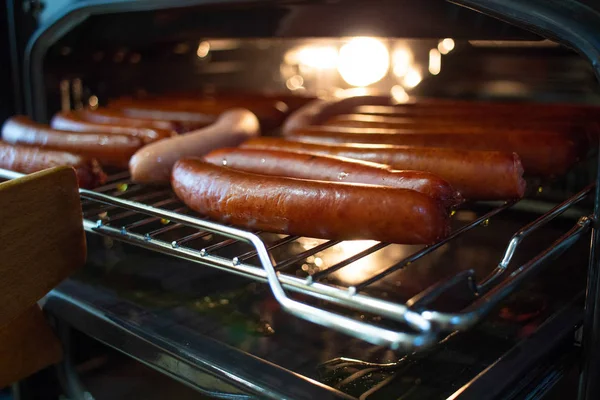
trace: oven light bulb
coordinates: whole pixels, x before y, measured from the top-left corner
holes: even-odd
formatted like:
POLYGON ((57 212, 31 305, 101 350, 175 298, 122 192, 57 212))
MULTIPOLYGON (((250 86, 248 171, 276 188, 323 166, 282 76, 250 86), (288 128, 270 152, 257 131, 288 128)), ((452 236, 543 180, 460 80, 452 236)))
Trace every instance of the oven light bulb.
POLYGON ((441 54, 445 55, 452 51, 455 47, 455 42, 454 40, 450 38, 446 38, 446 39, 441 40, 438 45, 438 50, 439 50, 441 54))
POLYGON ((390 59, 388 50, 382 42, 374 38, 358 37, 353 39, 342 47, 339 53, 338 70, 344 81, 353 86, 367 86, 379 81, 386 75, 389 68, 390 59))
POLYGON ((393 70, 394 76, 401 77, 405 76, 409 69, 413 61, 413 55, 411 51, 405 48, 399 48, 394 51, 392 55, 393 70))
POLYGON ((288 51, 284 57, 284 63, 288 65, 298 65, 301 67, 308 67, 308 69, 332 69, 337 66, 338 54, 337 48, 333 46, 313 45, 306 45, 288 51))
POLYGON ((196 54, 200 58, 205 58, 208 54, 210 50, 210 43, 206 41, 203 41, 199 43, 196 54))
POLYGON ((400 85, 394 85, 391 89, 391 95, 394 101, 399 104, 407 103, 409 100, 409 96, 405 89, 400 85))
POLYGON ((410 89, 416 87, 422 81, 422 77, 421 73, 417 70, 413 68, 411 68, 407 73, 403 79, 403 83, 405 87, 410 89))
POLYGON ((440 73, 441 69, 441 54, 438 49, 431 49, 429 53, 429 72, 433 75, 437 75, 440 73))

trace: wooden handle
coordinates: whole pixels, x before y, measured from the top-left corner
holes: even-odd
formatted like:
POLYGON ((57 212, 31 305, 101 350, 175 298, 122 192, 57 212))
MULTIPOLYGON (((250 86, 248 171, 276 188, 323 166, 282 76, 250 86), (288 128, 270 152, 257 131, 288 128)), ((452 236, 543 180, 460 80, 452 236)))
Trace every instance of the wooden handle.
POLYGON ((82 213, 75 172, 71 167, 57 167, 0 184, 0 220, 2 224, 0 231, 0 307, 0 327, 5 326, 28 308, 34 304, 60 282, 85 263, 86 255, 86 247, 82 219, 82 213))
POLYGON ((38 305, 33 305, 11 322, 0 329, 0 388, 4 387, 46 367, 62 360, 62 348, 59 341, 53 332, 38 305))

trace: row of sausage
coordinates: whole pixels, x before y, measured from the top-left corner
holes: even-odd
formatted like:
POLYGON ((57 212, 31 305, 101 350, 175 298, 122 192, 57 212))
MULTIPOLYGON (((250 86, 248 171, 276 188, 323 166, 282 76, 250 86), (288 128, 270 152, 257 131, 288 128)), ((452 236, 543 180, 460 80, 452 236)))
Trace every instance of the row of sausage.
POLYGON ((449 234, 449 211, 466 200, 489 200, 521 198, 526 190, 523 174, 551 177, 561 175, 586 155, 596 141, 595 108, 551 105, 481 103, 429 100, 403 105, 392 105, 389 98, 368 96, 336 101, 315 101, 254 97, 244 98, 245 104, 235 97, 209 100, 180 95, 169 98, 120 99, 112 103, 110 108, 57 114, 48 128, 17 116, 4 124, 2 134, 5 144, 0 145, 1 167, 32 172, 23 167, 36 157, 5 156, 10 152, 44 153, 40 160, 66 160, 66 151, 76 153, 67 163, 76 167, 82 186, 100 185, 104 176, 96 160, 104 166, 122 168, 128 165, 134 181, 153 184, 171 184, 176 194, 192 209, 212 219, 249 229, 336 239, 369 239, 400 243, 433 243, 449 234), (259 137, 260 128, 282 125, 283 138, 259 137), (231 108, 248 104, 252 110, 231 108))

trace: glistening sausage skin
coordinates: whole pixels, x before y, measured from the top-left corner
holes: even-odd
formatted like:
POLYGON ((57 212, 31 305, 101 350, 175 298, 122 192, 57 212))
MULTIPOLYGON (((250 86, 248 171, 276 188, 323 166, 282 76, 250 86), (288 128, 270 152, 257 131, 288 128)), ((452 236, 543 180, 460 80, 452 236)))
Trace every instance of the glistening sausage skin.
POLYGON ((76 133, 51 129, 48 126, 36 123, 23 116, 15 116, 6 121, 2 128, 2 137, 4 141, 14 144, 25 144, 75 153, 90 158, 95 158, 104 166, 110 166, 122 168, 127 166, 130 158, 143 144, 142 140, 138 138, 124 135, 92 133, 76 133))
POLYGON ((8 169, 17 172, 28 174, 58 166, 71 166, 75 169, 79 186, 83 188, 93 188, 103 184, 106 180, 106 176, 102 169, 96 160, 92 159, 88 159, 75 154, 59 151, 43 149, 37 147, 14 145, 0 142, 0 168, 8 169))
POLYGON ((338 144, 349 143, 382 144, 406 146, 449 148, 468 150, 479 150, 509 152, 514 152, 518 154, 522 161, 527 174, 546 177, 557 176, 565 173, 584 156, 590 145, 585 135, 566 135, 562 133, 548 132, 543 134, 513 132, 509 131, 486 135, 482 134, 462 133, 396 133, 392 130, 384 129, 371 129, 332 127, 310 127, 295 132, 287 137, 293 140, 305 142, 338 144))
POLYGON ((431 244, 443 238, 449 233, 449 218, 441 203, 426 195, 412 190, 344 183, 316 181, 253 174, 212 165, 197 159, 184 159, 177 162, 173 169, 171 183, 176 195, 192 209, 215 220, 252 230, 256 229, 273 232, 331 239, 367 239, 393 243, 420 244, 431 244))
POLYGON ((118 134, 136 137, 140 138, 145 143, 149 143, 176 135, 176 131, 154 128, 127 126, 100 124, 86 121, 80 117, 74 112, 61 112, 54 115, 49 125, 54 129, 75 132, 87 132, 113 134, 118 134))
POLYGON ((508 153, 492 151, 476 151, 442 148, 397 146, 389 145, 363 145, 359 144, 337 145, 327 145, 298 142, 274 138, 258 138, 247 141, 241 145, 245 148, 270 149, 284 151, 297 151, 325 155, 345 157, 388 165, 395 169, 425 171, 435 174, 447 181, 467 199, 472 200, 493 200, 519 198, 523 196, 526 184, 522 177, 523 169, 519 157, 514 153, 508 153))
POLYGON ((226 148, 213 151, 202 159, 214 165, 220 165, 247 172, 304 179, 377 185, 416 190, 441 201, 446 208, 453 208, 462 202, 462 197, 449 183, 432 173, 421 171, 391 170, 389 166, 370 162, 341 157, 275 150, 259 149, 226 148))
POLYGON ((184 157, 202 156, 217 148, 235 146, 248 139, 260 133, 259 123, 257 117, 249 111, 244 109, 232 109, 222 114, 216 122, 209 126, 186 134, 152 143, 139 150, 131 159, 129 167, 132 178, 135 182, 150 183, 168 183, 171 173, 171 169, 177 160, 184 157))

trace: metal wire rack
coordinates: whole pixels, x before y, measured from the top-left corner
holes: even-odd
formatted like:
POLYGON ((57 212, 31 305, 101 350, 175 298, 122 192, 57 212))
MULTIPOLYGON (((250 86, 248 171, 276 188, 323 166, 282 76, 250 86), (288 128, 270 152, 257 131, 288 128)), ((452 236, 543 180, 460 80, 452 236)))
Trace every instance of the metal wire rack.
MULTIPOLYGON (((502 258, 490 274, 479 280, 473 270, 465 270, 426 288, 405 302, 397 302, 375 296, 366 289, 394 272, 404 268, 513 206, 518 202, 505 202, 453 231, 449 237, 435 244, 418 249, 395 263, 352 285, 344 286, 327 281, 333 274, 391 245, 374 242, 355 254, 332 263, 302 277, 289 272, 289 267, 342 243, 334 240, 315 242, 296 254, 276 262, 273 253, 279 249, 304 239, 297 236, 271 234, 264 232, 249 232, 203 219, 194 215, 166 188, 142 186, 129 181, 127 173, 112 175, 107 184, 93 191, 80 189, 82 200, 85 230, 159 252, 267 283, 282 308, 296 316, 378 345, 384 345, 396 350, 413 351, 430 346, 438 341, 442 334, 458 330, 465 330, 477 322, 521 284, 570 247, 591 229, 591 217, 581 216, 575 225, 537 255, 515 268, 508 269, 520 244, 530 235, 587 197, 593 190, 593 184, 559 204, 516 232, 509 241, 502 258), (473 300, 458 312, 443 311, 433 305, 439 298, 458 287, 467 288, 473 300), (353 314, 348 310, 377 316, 368 320, 353 314), (289 296, 286 290, 304 295, 302 301, 289 296), (224 249, 235 257, 221 255, 224 249), (386 324, 378 323, 382 318, 392 322, 386 324)), ((0 168, 0 178, 12 179, 22 175, 0 168)))

